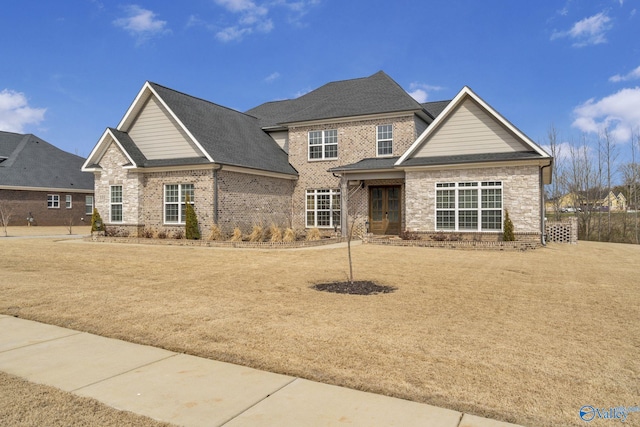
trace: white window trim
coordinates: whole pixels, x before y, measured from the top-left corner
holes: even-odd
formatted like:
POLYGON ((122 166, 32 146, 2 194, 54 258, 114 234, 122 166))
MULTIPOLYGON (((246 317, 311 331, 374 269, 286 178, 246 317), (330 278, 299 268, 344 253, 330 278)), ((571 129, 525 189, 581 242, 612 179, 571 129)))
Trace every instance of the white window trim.
POLYGON ((502 181, 490 181, 485 181, 447 182, 436 182, 435 187, 434 220, 434 228, 436 231, 453 232, 482 232, 489 233, 493 232, 498 233, 503 231, 504 211, 504 189, 502 181), (488 190, 491 189, 501 189, 500 209, 494 208, 482 208, 482 190, 488 190), (482 229, 482 211, 492 211, 494 210, 500 210, 501 214, 500 229, 482 229), (459 208, 459 190, 468 190, 471 189, 477 189, 477 208, 459 208), (437 192, 440 190, 455 190, 455 209, 437 207, 437 192), (460 228, 459 223, 459 211, 471 211, 477 210, 477 229, 460 228), (454 210, 455 222, 455 229, 446 229, 438 228, 437 222, 439 211, 450 211, 454 210))
POLYGON ((338 159, 338 134, 337 129, 328 129, 324 130, 312 130, 307 133, 308 138, 307 141, 307 153, 309 162, 320 161, 334 160, 338 159), (322 140, 321 144, 313 145, 322 147, 322 157, 318 158, 311 158, 311 132, 320 132, 322 136, 322 140), (326 151, 327 145, 336 145, 336 157, 326 157, 326 151), (326 144, 326 132, 336 132, 336 143, 326 144))
POLYGON ((319 228, 328 229, 341 226, 333 221, 335 217, 340 221, 340 213, 336 217, 335 213, 341 211, 340 200, 337 207, 333 207, 333 202, 334 196, 341 196, 339 189, 313 189, 311 190, 306 190, 305 195, 305 219, 304 219, 306 228, 319 228), (329 195, 330 204, 329 215, 330 222, 329 225, 318 225, 318 194, 329 195), (308 209, 307 199, 309 195, 314 195, 314 205, 313 209, 308 209), (309 212, 313 212, 314 216, 314 222, 311 226, 308 222, 308 216, 309 212))
POLYGON ((65 205, 66 209, 72 209, 73 202, 72 197, 72 195, 65 195, 65 205))
POLYGON ((47 208, 50 209, 59 209, 60 205, 60 199, 58 194, 48 194, 47 197, 47 208))
MULTIPOLYGON (((184 225, 186 222, 186 218, 182 217, 182 205, 185 205, 184 186, 189 185, 193 186, 193 197, 191 197, 189 204, 193 206, 195 201, 195 185, 192 183, 167 183, 163 185, 163 224, 168 225, 184 225), (167 186, 171 186, 173 185, 178 186, 178 202, 167 202, 166 197, 166 192, 167 186), (178 206, 178 221, 167 221, 166 217, 167 209, 166 211, 167 205, 175 205, 176 203, 178 206)), ((185 217, 186 215, 186 209, 185 211, 185 217)))
POLYGON ((393 157, 393 144, 394 138, 393 136, 394 132, 394 128, 393 124, 387 124, 383 125, 377 125, 375 130, 376 134, 376 157, 393 157), (389 139, 379 139, 379 128, 383 126, 390 126, 391 128, 391 138, 389 139), (391 143, 391 153, 385 154, 380 154, 380 142, 386 142, 388 141, 392 142, 391 143))
POLYGON ((111 185, 109 195, 109 219, 111 223, 124 223, 124 217, 123 200, 124 196, 123 191, 123 185, 111 185), (113 219, 113 215, 112 206, 121 206, 121 217, 118 221, 113 219), (113 202, 113 188, 118 187, 120 188, 120 202, 113 202))

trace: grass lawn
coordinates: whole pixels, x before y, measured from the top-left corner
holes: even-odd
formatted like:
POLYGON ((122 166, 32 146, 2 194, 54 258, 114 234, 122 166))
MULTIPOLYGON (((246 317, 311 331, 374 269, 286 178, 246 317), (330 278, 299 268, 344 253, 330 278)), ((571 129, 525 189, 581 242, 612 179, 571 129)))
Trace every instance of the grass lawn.
MULTIPOLYGON (((365 296, 325 293, 310 288, 314 283, 344 280, 348 271, 346 249, 260 250, 91 243, 74 240, 0 238, 0 312, 102 335, 338 385, 409 399, 491 418, 528 425, 584 425, 577 412, 584 404, 602 408, 640 404, 640 246, 584 242, 574 245, 555 245, 529 252, 471 251, 362 245, 353 248, 355 278, 399 288, 393 293, 365 296)), ((630 414, 625 425, 640 425, 640 414, 630 414)))

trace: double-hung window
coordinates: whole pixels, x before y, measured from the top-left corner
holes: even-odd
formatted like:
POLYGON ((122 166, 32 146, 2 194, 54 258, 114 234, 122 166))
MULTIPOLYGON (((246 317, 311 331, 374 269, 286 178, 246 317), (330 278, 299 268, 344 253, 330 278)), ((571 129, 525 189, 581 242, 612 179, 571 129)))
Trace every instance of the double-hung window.
POLYGON ((320 131, 310 131, 308 135, 308 160, 315 160, 336 159, 338 156, 338 141, 337 130, 324 130, 320 131))
POLYGON ((50 208, 59 208, 60 204, 60 200, 59 195, 55 194, 48 194, 47 197, 47 207, 50 208))
POLYGON ((186 197, 189 196, 189 202, 192 206, 194 203, 194 184, 167 184, 164 188, 164 222, 170 224, 184 224, 186 216, 186 197))
POLYGON ((502 181, 482 181, 480 182, 442 183, 436 183, 436 230, 473 231, 502 231, 502 181))
POLYGON ((65 206, 67 209, 71 209, 72 207, 72 195, 65 195, 65 206))
POLYGON ((92 215, 93 213, 93 196, 85 196, 85 215, 92 215))
POLYGON ((320 189, 318 190, 307 190, 306 195, 306 227, 330 228, 340 226, 340 190, 336 189, 320 189))
POLYGON ((116 223, 119 222, 123 222, 123 194, 121 185, 111 185, 110 188, 110 222, 116 223))
POLYGON ((376 135, 377 146, 377 156, 381 157, 384 156, 391 156, 393 153, 393 125, 378 125, 376 135))

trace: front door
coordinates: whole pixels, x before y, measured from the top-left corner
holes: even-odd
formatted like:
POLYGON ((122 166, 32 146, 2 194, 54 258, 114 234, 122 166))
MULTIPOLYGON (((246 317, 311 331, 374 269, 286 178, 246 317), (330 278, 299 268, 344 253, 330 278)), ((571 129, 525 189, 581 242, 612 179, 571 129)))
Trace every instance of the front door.
POLYGON ((399 235, 401 230, 401 186, 382 186, 380 187, 370 187, 369 208, 369 214, 370 232, 374 234, 385 235, 399 235))

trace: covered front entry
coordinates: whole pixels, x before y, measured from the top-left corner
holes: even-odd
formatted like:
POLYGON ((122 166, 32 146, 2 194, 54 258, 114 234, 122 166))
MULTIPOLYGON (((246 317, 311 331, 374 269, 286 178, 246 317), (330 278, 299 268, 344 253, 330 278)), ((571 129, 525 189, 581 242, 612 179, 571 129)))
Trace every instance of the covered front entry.
POLYGON ((399 235, 401 230, 401 186, 373 186, 369 188, 369 228, 371 233, 381 235, 399 235))

